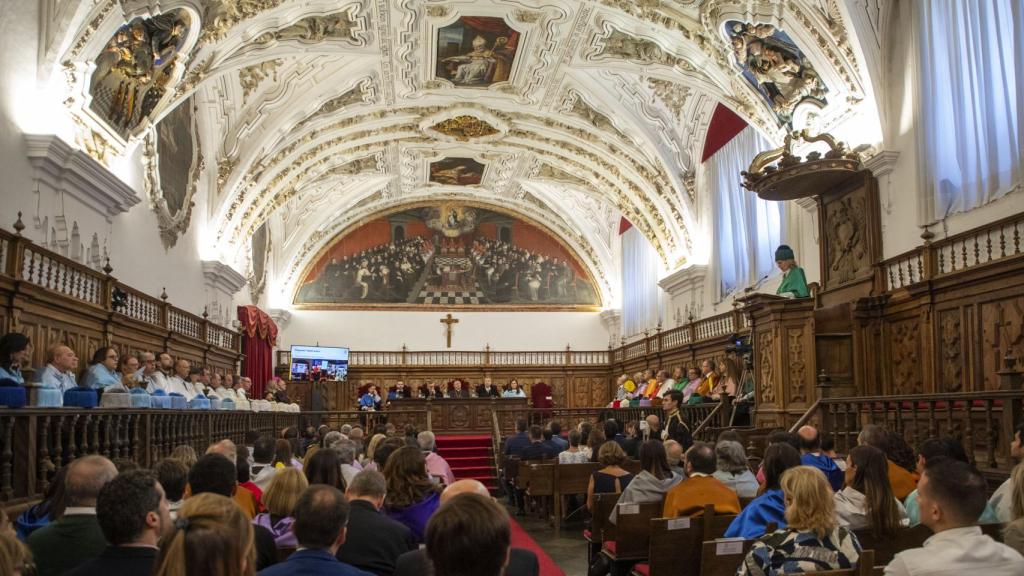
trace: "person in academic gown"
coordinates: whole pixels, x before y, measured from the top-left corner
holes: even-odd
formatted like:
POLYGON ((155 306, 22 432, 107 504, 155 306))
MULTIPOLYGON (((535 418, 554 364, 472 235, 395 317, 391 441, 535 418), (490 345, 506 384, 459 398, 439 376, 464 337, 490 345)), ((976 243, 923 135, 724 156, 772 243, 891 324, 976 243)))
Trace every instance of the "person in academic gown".
POLYGON ((780 245, 775 252, 775 259, 778 266, 783 271, 783 279, 777 290, 778 295, 796 298, 805 298, 810 296, 804 272, 797 264, 793 250, 787 245, 780 245))

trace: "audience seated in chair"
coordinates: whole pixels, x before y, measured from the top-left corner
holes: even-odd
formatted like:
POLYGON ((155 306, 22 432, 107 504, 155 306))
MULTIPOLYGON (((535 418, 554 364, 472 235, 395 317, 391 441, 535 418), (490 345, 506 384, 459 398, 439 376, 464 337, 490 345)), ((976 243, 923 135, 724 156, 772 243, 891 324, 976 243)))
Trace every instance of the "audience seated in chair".
POLYGON ((603 467, 593 473, 588 485, 586 506, 588 510, 593 508, 593 495, 597 493, 610 493, 619 494, 629 486, 635 476, 622 467, 628 460, 624 452, 617 442, 605 442, 601 447, 598 457, 598 461, 603 467))
POLYGON ((732 522, 725 533, 726 538, 756 538, 765 534, 768 524, 774 524, 778 529, 787 527, 785 512, 785 499, 781 485, 781 478, 786 471, 800 465, 800 453, 788 443, 771 444, 766 450, 763 462, 763 468, 766 480, 763 493, 748 504, 732 522))
POLYGON ((106 541, 96 515, 97 498, 103 486, 117 475, 117 470, 111 461, 97 454, 79 458, 69 463, 65 481, 66 500, 67 506, 59 519, 33 532, 26 541, 35 561, 38 576, 55 576, 67 572, 85 562, 100 555, 106 547, 106 541))
MULTIPOLYGON (((618 504, 627 504, 649 502, 662 502, 667 492, 682 481, 682 477, 673 473, 669 467, 663 444, 655 440, 649 440, 640 446, 640 459, 642 470, 628 484, 618 500, 618 504)), ((608 521, 615 525, 618 511, 617 506, 612 512, 608 521)))
POLYGON ((801 459, 802 464, 817 468, 825 474, 834 491, 840 491, 844 485, 844 473, 830 455, 823 452, 821 445, 821 438, 819 432, 812 426, 806 425, 797 430, 800 441, 801 459))
POLYGON ((302 472, 295 468, 288 467, 279 471, 263 496, 263 501, 266 511, 255 516, 253 524, 266 528, 273 536, 277 548, 295 548, 297 544, 291 527, 294 521, 293 511, 296 503, 308 486, 308 482, 302 472))
POLYGON ((530 445, 526 447, 521 451, 520 456, 521 460, 540 460, 548 458, 556 458, 557 454, 553 445, 544 443, 544 430, 538 425, 532 425, 529 430, 530 445))
POLYGON ((868 424, 863 427, 858 437, 858 445, 871 445, 887 455, 887 472, 894 496, 902 501, 916 488, 917 479, 915 475, 896 463, 889 456, 889 432, 883 427, 873 424, 868 424))
POLYGON ((387 516, 409 527, 418 543, 423 541, 427 523, 439 505, 439 489, 426 472, 425 459, 418 448, 406 446, 396 450, 387 457, 384 473, 387 483, 387 492, 384 509, 387 516))
POLYGON ((86 562, 70 572, 69 576, 148 576, 152 573, 159 540, 173 528, 168 502, 155 474, 149 471, 135 470, 117 476, 105 484, 99 493, 96 505, 96 517, 108 545, 99 556, 86 562))
POLYGON ((985 506, 986 481, 979 472, 968 464, 951 459, 938 459, 924 470, 918 488, 918 500, 921 522, 935 533, 926 540, 923 547, 900 552, 885 568, 886 576, 900 576, 922 574, 950 575, 959 574, 973 574, 988 576, 1024 575, 1024 558, 1020 553, 982 533, 977 521, 985 506))
POLYGON ((386 480, 382 474, 374 470, 364 470, 353 479, 345 494, 350 506, 350 513, 346 540, 339 548, 336 554, 338 560, 358 568, 381 576, 393 574, 400 556, 417 548, 412 532, 408 527, 383 515, 380 511, 383 506, 386 492, 386 480))
MULTIPOLYGON (((920 476, 931 461, 946 458, 969 463, 966 453, 961 443, 956 438, 944 437, 926 439, 921 445, 918 450, 916 473, 920 476)), ((916 489, 906 497, 903 503, 910 527, 920 525, 920 512, 918 504, 918 490, 916 489)), ((986 503, 985 509, 978 521, 983 524, 999 522, 994 509, 990 503, 986 503)))
POLYGON ((371 576, 371 574, 338 560, 336 555, 345 542, 349 531, 347 527, 350 516, 350 506, 342 493, 335 488, 323 485, 314 485, 305 490, 295 504, 293 530, 299 549, 290 555, 286 561, 260 572, 264 576, 371 576))
POLYGON ((581 442, 581 434, 579 430, 573 429, 568 433, 568 448, 558 454, 558 460, 560 464, 577 464, 589 462, 589 458, 586 452, 582 450, 580 446, 581 442))
POLYGON ((28 368, 31 361, 33 347, 29 337, 19 332, 10 332, 0 338, 0 380, 11 380, 20 386, 25 386, 25 378, 22 372, 22 368, 28 368))
MULTIPOLYGON (((394 572, 394 576, 434 576, 433 566, 427 555, 429 548, 429 541, 427 549, 416 549, 402 555, 398 560, 397 566, 394 572)), ((539 576, 539 563, 536 555, 528 550, 514 547, 509 550, 508 564, 503 576, 539 576)), ((456 481, 445 489, 441 496, 441 502, 442 508, 457 495, 468 493, 476 494, 483 498, 491 499, 488 489, 479 481, 470 479, 456 481)), ((475 570, 476 566, 466 564, 468 569, 475 570)), ((463 572, 471 575, 477 572, 463 572)))
POLYGON ((815 467, 801 465, 788 470, 782 475, 781 484, 785 499, 787 527, 761 537, 752 547, 737 572, 737 576, 804 573, 853 568, 857 566, 861 548, 853 533, 836 523, 833 496, 834 492, 825 476, 815 467))
POLYGON ((852 530, 870 529, 875 536, 895 536, 900 528, 908 526, 906 513, 901 503, 893 496, 887 474, 887 460, 884 453, 873 447, 865 445, 855 447, 851 450, 846 462, 845 487, 834 495, 837 519, 840 525, 852 530))
POLYGON ((1012 504, 1011 508, 1012 519, 1005 527, 1002 535, 1004 543, 1024 555, 1024 463, 1018 465, 1012 470, 1011 477, 1015 491, 1011 496, 1012 504))
MULTIPOLYGON (((190 497, 181 508, 170 534, 160 541, 160 548, 155 563, 154 576, 174 576, 182 574, 253 574, 252 562, 255 530, 248 518, 228 496, 214 493, 202 493, 190 497)), ((220 455, 208 455, 203 458, 227 461, 220 455)))
POLYGON ((716 514, 738 514, 741 510, 738 496, 734 491, 712 476, 716 468, 716 460, 714 450, 711 445, 697 441, 685 454, 685 468, 688 478, 674 487, 666 495, 663 511, 663 517, 670 518, 685 516, 698 516, 703 515, 705 504, 712 504, 716 514))
POLYGON ((424 455, 425 463, 428 474, 432 477, 441 478, 444 485, 451 485, 455 480, 451 468, 445 459, 435 452, 436 442, 435 434, 429 431, 421 431, 417 436, 418 445, 424 455))
MULTIPOLYGON (((1018 488, 1011 476, 994 492, 989 502, 991 506, 994 510, 999 522, 1007 522, 1011 521, 1013 517, 1012 510, 1012 496, 1018 488)), ((1016 462, 1021 462, 1024 458, 1024 422, 1016 428, 1010 447, 1011 457, 1016 462)))
POLYGON ((751 472, 743 445, 736 441, 719 439, 715 445, 716 463, 717 469, 713 476, 735 492, 739 498, 753 498, 758 495, 759 486, 756 476, 751 472))

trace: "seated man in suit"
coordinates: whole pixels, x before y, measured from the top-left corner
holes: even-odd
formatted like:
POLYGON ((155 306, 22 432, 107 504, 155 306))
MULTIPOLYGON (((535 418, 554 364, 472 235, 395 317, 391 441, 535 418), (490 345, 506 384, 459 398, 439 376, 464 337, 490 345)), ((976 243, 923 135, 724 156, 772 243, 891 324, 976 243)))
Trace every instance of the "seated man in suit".
POLYGON ((387 398, 390 401, 399 398, 410 398, 410 391, 405 385, 403 381, 398 381, 395 386, 388 391, 387 398))
POLYGON ((70 576, 107 576, 113 574, 128 576, 150 576, 156 558, 158 541, 172 526, 169 505, 162 487, 153 473, 145 470, 133 470, 117 476, 102 488, 97 498, 96 516, 104 536, 109 544, 101 554, 70 572, 70 576))
POLYGON ((470 398, 472 395, 469 389, 463 387, 463 382, 459 379, 455 379, 452 384, 452 388, 448 391, 448 398, 470 398))
POLYGON ((479 398, 497 398, 501 396, 501 392, 497 387, 492 384, 492 379, 489 377, 485 377, 482 385, 477 387, 476 393, 479 398))
POLYGON ((688 478, 674 487, 666 494, 662 517, 670 518, 684 516, 701 516, 705 505, 712 504, 716 514, 738 514, 741 508, 736 492, 712 476, 716 470, 716 456, 711 445, 697 441, 685 454, 685 470, 688 478))
POLYGON ((380 513, 386 493, 386 481, 383 475, 375 470, 363 470, 349 483, 345 494, 350 504, 350 515, 346 540, 337 551, 336 557, 340 561, 381 576, 394 574, 399 556, 417 548, 412 532, 408 527, 380 513))
POLYGON ((350 508, 343 494, 332 486, 318 484, 308 487, 296 503, 292 514, 294 518, 292 529, 298 543, 298 549, 286 561, 261 571, 263 576, 372 576, 371 574, 339 561, 335 556, 346 539, 350 508))
POLYGON ((552 445, 544 442, 544 431, 539 425, 532 425, 529 432, 531 444, 522 450, 521 455, 521 460, 540 460, 546 458, 553 458, 557 457, 557 453, 552 445))
MULTIPOLYGON (((394 572, 394 576, 434 576, 433 566, 427 555, 426 550, 418 549, 402 555, 398 560, 397 566, 394 572)), ((536 555, 528 550, 517 548, 510 548, 508 555, 508 562, 504 576, 537 576, 539 572, 539 565, 536 555)), ((440 510, 457 495, 469 493, 491 498, 488 490, 480 481, 469 479, 458 481, 447 487, 441 496, 441 505, 440 510)), ((432 520, 427 529, 427 549, 430 550, 430 540, 432 520)), ((466 553, 470 556, 476 555, 476 549, 466 553)), ((482 576, 485 572, 472 572, 482 576)))
POLYGON ((100 555, 106 547, 106 541, 96 515, 95 509, 99 493, 105 484, 117 476, 117 470, 111 461, 99 455, 91 455, 76 459, 69 466, 65 480, 67 507, 62 517, 57 521, 35 531, 27 538, 26 542, 36 563, 36 575, 43 576, 63 574, 85 562, 100 555))

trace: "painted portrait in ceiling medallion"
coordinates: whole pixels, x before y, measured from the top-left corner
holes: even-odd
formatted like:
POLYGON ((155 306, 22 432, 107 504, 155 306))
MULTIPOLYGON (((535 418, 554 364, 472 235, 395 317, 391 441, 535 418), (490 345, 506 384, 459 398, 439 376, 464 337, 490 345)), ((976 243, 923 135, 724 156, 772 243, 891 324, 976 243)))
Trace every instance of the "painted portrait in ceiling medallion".
POLYGON ((827 104, 826 97, 827 89, 816 70, 790 37, 783 31, 769 24, 753 24, 730 20, 725 26, 732 47, 735 60, 743 75, 767 102, 781 125, 791 126, 794 111, 799 104, 810 101, 822 107, 827 104))
POLYGON ((485 165, 471 158, 453 157, 430 163, 429 170, 429 182, 437 184, 455 186, 469 186, 478 185, 482 182, 485 165))
POLYGON ((119 28, 95 60, 95 71, 91 74, 89 92, 91 99, 89 106, 92 113, 123 138, 127 138, 154 113, 174 80, 176 62, 189 34, 191 19, 190 14, 181 8, 149 18, 137 18, 119 28))
POLYGON ((463 16, 453 23, 438 30, 436 52, 436 76, 462 87, 485 87, 510 80, 519 47, 520 33, 509 26, 502 18, 463 16))

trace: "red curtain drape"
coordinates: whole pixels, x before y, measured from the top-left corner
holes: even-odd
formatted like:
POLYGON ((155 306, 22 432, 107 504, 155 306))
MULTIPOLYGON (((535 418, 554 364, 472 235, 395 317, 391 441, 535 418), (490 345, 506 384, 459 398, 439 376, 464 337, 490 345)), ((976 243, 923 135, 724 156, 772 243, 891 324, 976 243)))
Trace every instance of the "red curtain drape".
POLYGON ((241 323, 243 332, 243 350, 245 357, 242 366, 242 375, 251 378, 253 384, 250 393, 250 398, 263 398, 266 382, 273 377, 273 349, 276 344, 278 331, 277 326, 267 314, 255 306, 237 306, 238 318, 241 323))

